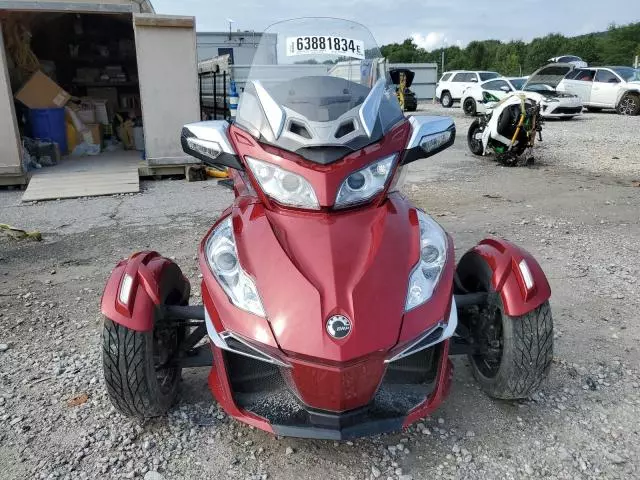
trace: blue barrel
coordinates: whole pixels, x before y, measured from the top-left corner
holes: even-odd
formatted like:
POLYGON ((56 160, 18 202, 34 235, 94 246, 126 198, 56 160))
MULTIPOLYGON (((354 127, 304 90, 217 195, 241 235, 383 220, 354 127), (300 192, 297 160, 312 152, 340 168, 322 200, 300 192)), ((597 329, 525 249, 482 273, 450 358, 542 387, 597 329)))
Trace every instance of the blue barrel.
POLYGON ((59 148, 61 154, 66 154, 68 149, 65 121, 65 108, 48 108, 46 109, 29 109, 29 121, 31 129, 31 133, 32 137, 41 140, 52 141, 58 144, 59 148))

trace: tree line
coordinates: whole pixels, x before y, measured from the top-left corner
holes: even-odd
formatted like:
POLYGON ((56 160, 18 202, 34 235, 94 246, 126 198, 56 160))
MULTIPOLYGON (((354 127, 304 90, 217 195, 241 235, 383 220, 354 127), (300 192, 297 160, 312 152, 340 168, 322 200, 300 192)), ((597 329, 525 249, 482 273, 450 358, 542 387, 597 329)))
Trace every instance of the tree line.
MULTIPOLYGON (((611 25, 607 31, 572 37, 566 37, 560 34, 550 34, 527 43, 517 39, 506 43, 496 40, 472 41, 464 48, 449 45, 445 49, 445 70, 453 70, 460 69, 497 71, 506 76, 528 75, 546 63, 549 58, 565 54, 576 55, 580 57, 591 65, 632 65, 636 55, 640 55, 640 22, 622 26, 611 25)), ((442 49, 427 51, 417 46, 410 38, 403 42, 386 45, 381 48, 383 56, 393 63, 415 63, 424 62, 441 64, 442 49)))

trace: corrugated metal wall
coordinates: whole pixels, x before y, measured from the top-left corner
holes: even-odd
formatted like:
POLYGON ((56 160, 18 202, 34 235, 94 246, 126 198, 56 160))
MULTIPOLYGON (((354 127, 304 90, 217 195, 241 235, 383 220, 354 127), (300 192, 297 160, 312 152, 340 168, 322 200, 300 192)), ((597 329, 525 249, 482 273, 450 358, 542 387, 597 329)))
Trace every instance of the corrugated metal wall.
POLYGON ((411 89, 419 100, 432 100, 435 95, 435 90, 438 79, 437 64, 435 63, 393 63, 388 65, 390 69, 393 68, 406 68, 415 72, 415 77, 411 89))

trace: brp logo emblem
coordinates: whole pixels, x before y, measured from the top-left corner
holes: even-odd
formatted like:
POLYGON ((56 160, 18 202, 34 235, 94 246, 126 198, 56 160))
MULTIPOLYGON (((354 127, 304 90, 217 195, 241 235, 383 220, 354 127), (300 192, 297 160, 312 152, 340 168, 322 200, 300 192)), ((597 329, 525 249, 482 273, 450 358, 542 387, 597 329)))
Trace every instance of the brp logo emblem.
POLYGON ((351 322, 346 316, 342 315, 333 315, 327 320, 326 329, 329 335, 334 338, 339 339, 344 338, 350 334, 351 330, 351 322))

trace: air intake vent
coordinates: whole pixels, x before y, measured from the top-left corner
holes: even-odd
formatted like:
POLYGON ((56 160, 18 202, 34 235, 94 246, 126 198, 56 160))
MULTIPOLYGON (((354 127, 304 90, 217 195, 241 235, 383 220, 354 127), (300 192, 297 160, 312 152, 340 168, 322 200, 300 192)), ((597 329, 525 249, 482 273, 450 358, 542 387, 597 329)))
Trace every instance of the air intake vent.
POLYGON ((337 130, 335 134, 335 138, 341 138, 354 131, 355 131, 355 126, 353 120, 349 120, 349 121, 342 123, 337 130))
POLYGON ((289 131, 299 136, 307 139, 311 139, 312 138, 305 126, 296 122, 292 121, 289 126, 289 131))

